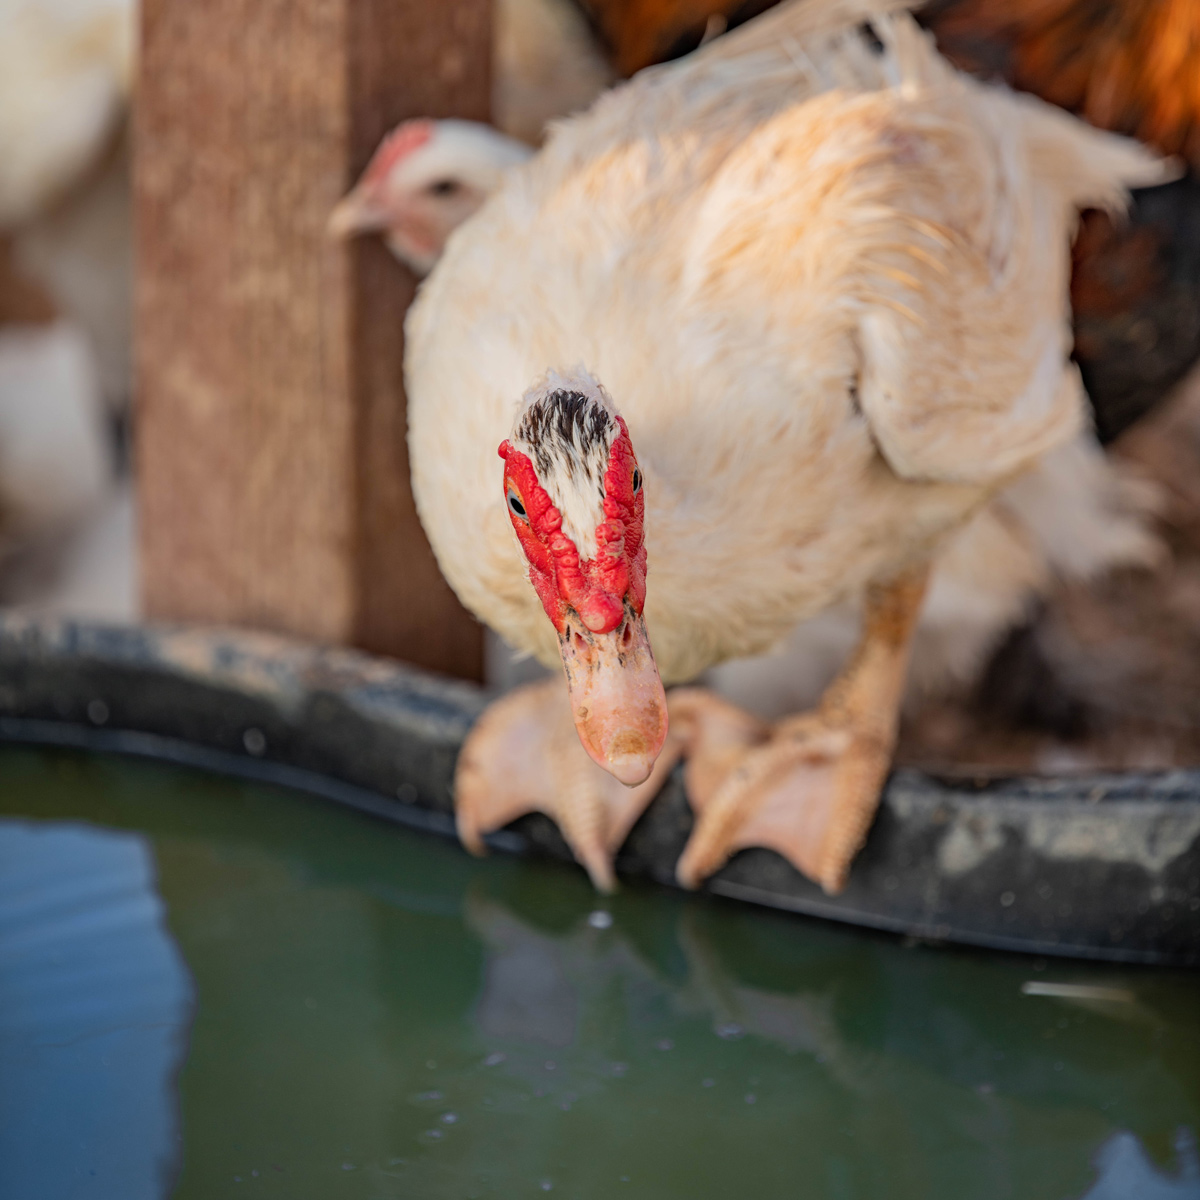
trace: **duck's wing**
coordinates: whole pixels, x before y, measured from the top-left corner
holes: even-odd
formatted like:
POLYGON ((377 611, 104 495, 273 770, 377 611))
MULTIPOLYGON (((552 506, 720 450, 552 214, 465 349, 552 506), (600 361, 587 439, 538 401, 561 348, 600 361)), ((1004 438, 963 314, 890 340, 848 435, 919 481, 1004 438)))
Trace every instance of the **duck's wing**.
POLYGON ((1169 173, 1155 157, 1136 144, 1098 132, 1035 100, 981 87, 959 77, 923 105, 917 98, 902 116, 913 140, 920 139, 928 166, 916 188, 898 188, 896 213, 910 232, 897 249, 878 256, 890 269, 876 272, 877 298, 866 302, 857 328, 862 359, 861 406, 891 467, 904 477, 980 483, 1008 476, 1070 437, 1088 417, 1078 370, 1070 360, 1069 247, 1083 207, 1123 208, 1129 185, 1160 181, 1169 173))
POLYGON ((1009 476, 1076 432, 1085 415, 1077 369, 1069 361, 1069 247, 1081 206, 1121 207, 1128 185, 1161 179, 1167 171, 1152 154, 1133 143, 1097 131, 1031 98, 980 85, 952 71, 907 14, 873 21, 886 86, 831 88, 766 120, 723 163, 694 222, 685 276, 693 304, 713 312, 737 306, 761 313, 764 324, 791 330, 793 352, 805 365, 820 360, 820 339, 849 338, 858 361, 847 388, 890 466, 903 478, 983 484, 1009 476))

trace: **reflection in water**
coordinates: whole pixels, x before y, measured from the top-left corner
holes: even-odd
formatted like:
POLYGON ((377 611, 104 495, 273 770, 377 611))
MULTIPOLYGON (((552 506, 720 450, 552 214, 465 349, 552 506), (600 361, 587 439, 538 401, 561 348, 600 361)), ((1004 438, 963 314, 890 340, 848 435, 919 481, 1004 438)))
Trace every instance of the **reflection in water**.
POLYGON ((468 899, 466 914, 468 925, 488 946, 482 991, 475 1018, 479 1028, 486 1036, 563 1047, 576 1042, 579 1003, 566 960, 572 957, 571 947, 561 945, 558 940, 537 935, 499 906, 486 901, 468 899))
POLYGON ((56 1200, 60 1197, 111 1197, 115 1200, 155 1200, 168 1194, 178 1160, 179 1136, 174 1080, 183 1058, 192 1003, 191 979, 164 923, 162 905, 155 892, 153 858, 144 837, 72 825, 0 820, 0 1121, 0 1195, 9 1200, 56 1200))
MULTIPOLYGON (((172 1200, 248 1195, 286 1200, 435 1200, 551 1194, 587 1200, 731 1200, 1013 1200, 1194 1200, 1195 1152, 1175 1132, 1200 1128, 1200 978, 1195 973, 1124 969, 927 947, 634 885, 602 904, 579 873, 544 863, 470 859, 455 847, 279 792, 156 767, 0 751, 0 807, 53 821, 84 816, 143 832, 151 842, 171 929, 194 977, 198 1005, 180 1085, 184 1163, 172 1200)), ((16 1126, 5 1117, 0 1152, 38 1138, 37 1163, 79 1123, 70 1098, 53 1100, 16 1126)), ((123 987, 121 1004, 145 996, 150 1007, 134 1024, 177 1023, 187 990, 156 992, 153 971, 123 987)), ((128 1074, 130 1093, 162 1099, 172 1057, 164 1051, 150 1086, 143 1053, 111 1057, 105 1087, 128 1074)), ((113 977, 151 959, 139 942, 108 940, 101 965, 113 977)), ((138 847, 126 864, 145 905, 150 872, 142 840, 113 835, 106 844, 138 847)), ((73 895, 87 876, 66 845, 58 880, 73 895)), ((158 951, 183 978, 150 900, 158 951)), ((49 1020, 38 999, 11 1006, 4 1009, 49 1020)), ((27 1068, 20 1094, 55 1081, 27 1068)), ((93 1018, 80 1006, 68 1022, 94 1032, 93 1018)))
POLYGON ((1173 1179, 1157 1170, 1136 1137, 1127 1131, 1116 1133, 1102 1148, 1095 1161, 1101 1176, 1082 1200, 1200 1200, 1200 1160, 1197 1155, 1195 1140, 1188 1131, 1182 1129, 1177 1133, 1176 1144, 1180 1167, 1178 1175, 1173 1179))
POLYGON ((730 1041, 752 1033, 789 1052, 801 1050, 837 1059, 838 1040, 831 1027, 827 997, 812 993, 785 995, 739 985, 727 971, 691 913, 682 912, 677 941, 687 968, 682 986, 667 978, 642 956, 621 930, 580 920, 567 932, 556 935, 541 931, 477 889, 468 894, 465 911, 467 923, 487 948, 482 988, 474 1019, 486 1037, 565 1048, 581 1042, 581 1024, 594 1029, 613 1022, 613 1000, 622 1001, 616 1024, 638 1024, 639 1013, 660 998, 669 1010, 682 1016, 702 1015, 717 1036, 730 1041))
MULTIPOLYGON (((505 1073, 539 1086, 536 1095, 573 1102, 596 1090, 588 1050, 613 1027, 643 1028, 644 1040, 662 1052, 678 1048, 674 1039, 649 1039, 658 1026, 653 998, 678 1019, 699 1018, 714 1037, 758 1051, 760 1062, 764 1046, 809 1063, 820 1078, 807 1084, 824 1107, 839 1111, 837 1134, 852 1133, 861 1151, 887 1149, 872 1167, 870 1152, 837 1159, 835 1134, 827 1147, 828 1195, 872 1196, 919 1194, 995 1196, 1065 1193, 1029 1189, 1040 1173, 1030 1167, 1044 1154, 1050 1162, 1064 1130, 1055 1127, 1037 1146, 1038 1107, 1048 1105, 1050 1122, 1067 1097, 1098 1114, 1113 1107, 1124 1086, 1120 1067, 1083 1048, 1051 1044, 1073 1026, 1058 1007, 1031 1009, 1016 997, 1051 997, 1111 1022, 1144 1024, 1162 1035, 1165 1023, 1128 990, 1083 983, 1014 984, 1008 1000, 1014 1011, 1041 1019, 1040 1039, 1023 1045, 1002 997, 984 998, 977 989, 956 996, 946 988, 945 957, 909 954, 882 940, 827 961, 830 941, 798 967, 788 990, 752 982, 780 974, 779 945, 766 946, 769 961, 755 962, 754 946, 743 943, 734 950, 711 909, 695 906, 678 909, 674 948, 683 967, 672 976, 638 950, 631 928, 606 920, 600 928, 582 918, 561 932, 538 926, 476 888, 467 895, 466 921, 488 949, 474 1021, 491 1044, 504 1045, 505 1073), (980 1171, 968 1193, 950 1184, 967 1149, 980 1171), (874 1028, 862 1021, 864 1007, 880 1010, 874 1028), (547 1046, 559 1047, 557 1062, 543 1063, 547 1046), (1033 1111, 1006 1111, 1006 1098, 1033 1111), (927 1158, 914 1177, 912 1161, 927 1158), (875 969, 862 979, 864 961, 875 969)), ((1181 1126, 1176 1142, 1180 1167, 1174 1175, 1157 1167, 1136 1135, 1124 1129, 1110 1134, 1094 1158, 1097 1178, 1082 1200, 1200 1200, 1200 1171, 1191 1134, 1181 1126)), ((746 1075, 742 1104, 758 1106, 769 1086, 761 1075, 746 1075)), ((695 1078, 680 1082, 679 1104, 688 1108, 695 1078)), ((1029 960, 1000 959, 994 964, 1028 970, 1029 960)), ((699 1079, 700 1088, 717 1088, 717 1077, 699 1079)), ((1187 1111, 1186 1093, 1170 1096, 1187 1111)), ((1169 1093, 1180 1081, 1161 1080, 1169 1093)))

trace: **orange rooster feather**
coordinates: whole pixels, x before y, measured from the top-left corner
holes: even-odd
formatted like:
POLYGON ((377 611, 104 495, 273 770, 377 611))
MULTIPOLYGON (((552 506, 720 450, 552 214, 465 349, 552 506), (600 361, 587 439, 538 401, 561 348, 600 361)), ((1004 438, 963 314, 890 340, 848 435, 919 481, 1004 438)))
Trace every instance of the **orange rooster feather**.
POLYGON ((999 77, 1079 115, 1094 125, 1136 137, 1167 153, 1185 156, 1193 166, 1200 166, 1200 5, 1193 0, 935 0, 921 15, 937 36, 940 49, 956 64, 974 73, 999 77))

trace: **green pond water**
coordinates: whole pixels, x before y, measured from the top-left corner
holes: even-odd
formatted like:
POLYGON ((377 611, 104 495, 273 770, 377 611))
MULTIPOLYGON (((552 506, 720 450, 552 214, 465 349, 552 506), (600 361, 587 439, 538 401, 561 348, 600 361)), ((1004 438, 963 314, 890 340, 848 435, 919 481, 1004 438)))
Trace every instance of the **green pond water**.
POLYGON ((388 825, 295 793, 117 758, 10 748, 0 751, 0 1195, 9 1200, 194 1198, 581 1197, 862 1200, 1182 1200, 1200 1197, 1200 975, 909 945, 900 940, 636 884, 600 900, 577 871, 545 862, 470 858, 452 844, 388 825), (1106 987, 1097 997, 1031 994, 1064 984, 1106 987))

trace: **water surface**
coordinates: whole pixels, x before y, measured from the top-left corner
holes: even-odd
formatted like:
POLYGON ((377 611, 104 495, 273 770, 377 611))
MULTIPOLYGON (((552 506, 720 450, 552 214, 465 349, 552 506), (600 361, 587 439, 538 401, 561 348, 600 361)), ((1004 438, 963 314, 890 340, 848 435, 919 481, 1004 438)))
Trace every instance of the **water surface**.
POLYGON ((108 1197, 450 1198, 535 1196, 787 1200, 1076 1200, 1196 1200, 1200 1192, 1194 1133, 1200 1126, 1200 977, 1196 973, 1078 963, 932 947, 636 884, 601 902, 578 872, 551 863, 471 859, 454 846, 287 792, 172 768, 79 754, 0 750, 0 1068, 19 1062, 0 1107, 0 1193, 11 1200, 108 1197), (52 1171, 51 1150, 76 1146, 52 1171))

